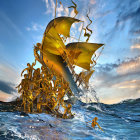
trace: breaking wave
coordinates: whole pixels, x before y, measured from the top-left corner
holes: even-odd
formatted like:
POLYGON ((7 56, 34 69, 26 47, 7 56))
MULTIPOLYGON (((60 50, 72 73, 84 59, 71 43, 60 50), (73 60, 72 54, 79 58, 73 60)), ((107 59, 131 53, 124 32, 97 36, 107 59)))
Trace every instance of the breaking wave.
POLYGON ((33 140, 42 139, 85 139, 110 140, 110 139, 114 140, 118 140, 122 139, 129 140, 135 139, 138 140, 140 137, 140 108, 139 110, 140 104, 140 99, 126 100, 117 104, 108 105, 97 102, 98 103, 83 103, 79 99, 73 107, 73 113, 75 113, 75 117, 72 119, 63 120, 65 119, 56 118, 50 115, 42 113, 43 114, 27 114, 20 112, 14 111, 12 105, 10 108, 10 104, 0 102, 0 140, 7 139, 29 139, 33 140), (103 133, 97 126, 95 129, 91 127, 91 124, 85 122, 91 121, 94 117, 98 117, 98 122, 104 131, 103 133))

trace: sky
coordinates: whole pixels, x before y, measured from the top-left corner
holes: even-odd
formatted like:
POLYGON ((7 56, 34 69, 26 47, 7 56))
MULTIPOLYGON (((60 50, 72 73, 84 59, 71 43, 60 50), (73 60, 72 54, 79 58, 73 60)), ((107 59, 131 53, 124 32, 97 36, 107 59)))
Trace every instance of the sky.
MULTIPOLYGON (((97 0, 73 0, 77 5, 78 15, 75 17, 85 22, 85 28, 89 21, 86 15, 89 11, 89 16, 92 21, 92 25, 88 26, 94 31, 89 41, 95 43, 101 43, 105 44, 102 53, 97 61, 97 65, 95 67, 95 71, 90 81, 90 86, 96 90, 96 93, 101 102, 111 104, 119 102, 123 100, 130 99, 140 98, 140 0, 97 0)), ((0 3, 0 96, 4 95, 4 93, 6 97, 6 93, 15 95, 17 92, 15 86, 20 83, 21 78, 20 75, 21 71, 25 68, 27 63, 31 63, 34 61, 33 50, 33 46, 38 42, 42 41, 43 34, 46 27, 50 20, 54 19, 55 5, 55 0, 1 0, 0 3)), ((57 17, 62 16, 69 16, 73 17, 74 13, 73 9, 68 7, 72 5, 71 0, 61 0, 62 6, 58 0, 57 11, 57 17)), ((75 37, 79 36, 81 28, 81 24, 77 23, 72 25, 70 34, 75 37)), ((81 39, 83 41, 87 40, 85 39, 82 32, 81 39)), ((75 41, 72 37, 68 42, 75 41)), ((89 97, 93 98, 91 93, 90 92, 89 97)), ((97 56, 98 55, 101 50, 97 51, 97 56)))

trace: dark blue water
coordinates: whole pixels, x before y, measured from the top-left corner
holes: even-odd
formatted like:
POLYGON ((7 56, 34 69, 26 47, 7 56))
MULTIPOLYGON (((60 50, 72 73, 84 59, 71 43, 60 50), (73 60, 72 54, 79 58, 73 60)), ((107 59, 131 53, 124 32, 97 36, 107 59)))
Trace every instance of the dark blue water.
MULTIPOLYGON (((100 104, 94 103, 86 104, 79 101, 73 106, 73 113, 75 113, 75 117, 73 119, 63 120, 65 119, 56 118, 50 115, 42 113, 43 114, 35 114, 21 115, 21 112, 6 112, 6 108, 4 112, 0 112, 0 140, 5 140, 3 139, 9 140, 13 139, 16 140, 20 139, 43 140, 56 139, 60 140, 67 139, 74 139, 79 140, 83 139, 92 140, 92 139, 99 140, 140 140, 140 98, 135 100, 128 100, 117 104, 111 105, 100 104), (95 129, 91 127, 91 124, 87 124, 86 121, 91 121, 94 117, 98 117, 98 122, 104 131, 105 132, 101 131, 97 126, 95 129)), ((1 111, 4 106, 0 106, 1 111)))

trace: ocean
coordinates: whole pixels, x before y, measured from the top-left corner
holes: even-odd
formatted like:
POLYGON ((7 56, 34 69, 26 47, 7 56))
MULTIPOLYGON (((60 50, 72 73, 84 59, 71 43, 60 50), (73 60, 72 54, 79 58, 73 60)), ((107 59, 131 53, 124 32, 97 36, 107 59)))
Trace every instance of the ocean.
POLYGON ((12 110, 12 106, 5 106, 5 103, 0 102, 0 140, 57 140, 95 140, 140 140, 140 99, 133 100, 128 100, 115 104, 110 105, 99 103, 83 103, 78 100, 74 106, 73 104, 72 111, 75 115, 73 119, 65 119, 57 118, 51 115, 43 113, 41 114, 28 114, 12 110), (104 131, 100 130, 97 126, 94 128, 91 127, 91 123, 85 123, 91 121, 94 117, 98 117, 98 123, 104 131))

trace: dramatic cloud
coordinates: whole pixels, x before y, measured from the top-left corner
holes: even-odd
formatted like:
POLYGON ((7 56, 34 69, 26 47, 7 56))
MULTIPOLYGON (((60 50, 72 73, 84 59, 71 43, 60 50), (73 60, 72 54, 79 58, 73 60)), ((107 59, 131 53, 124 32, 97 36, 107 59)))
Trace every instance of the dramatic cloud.
POLYGON ((106 1, 102 0, 98 0, 95 4, 95 10, 92 10, 92 16, 96 18, 95 22, 97 29, 97 38, 106 44, 103 54, 107 57, 103 59, 104 63, 96 67, 96 71, 93 77, 93 81, 92 86, 94 86, 101 101, 107 103, 111 103, 118 102, 125 99, 136 98, 140 97, 139 91, 140 91, 140 62, 139 52, 140 46, 139 44, 140 40, 140 29, 139 25, 140 21, 140 0, 130 1, 132 0, 124 1, 119 0, 117 1, 111 1, 113 0, 106 1), (119 59, 115 64, 115 60, 119 59), (116 58, 113 56, 117 56, 116 58), (106 61, 107 58, 107 63, 106 61))
MULTIPOLYGON (((118 0, 116 3, 115 1, 110 3, 110 2, 106 1, 108 2, 101 0, 99 0, 97 4, 97 8, 99 8, 98 5, 99 4, 103 3, 103 7, 105 7, 101 10, 99 11, 98 9, 99 15, 101 12, 103 16, 105 15, 103 14, 108 15, 107 17, 108 18, 108 16, 113 16, 113 15, 116 16, 113 22, 115 23, 114 26, 116 29, 120 27, 123 28, 128 25, 127 21, 131 21, 129 22, 131 23, 129 28, 127 29, 132 32, 133 31, 137 32, 138 33, 137 31, 139 31, 140 16, 139 12, 140 14, 140 4, 139 6, 140 2, 137 0, 133 1, 129 0, 128 1, 124 1, 118 0), (111 3, 111 7, 106 9, 106 7, 110 5, 111 3), (105 14, 106 12, 107 14, 105 14)), ((107 23, 107 20, 106 21, 107 23)))
POLYGON ((0 89, 0 101, 5 102, 9 102, 14 100, 19 96, 16 94, 8 94, 4 92, 3 93, 0 89))
POLYGON ((136 58, 125 60, 127 61, 121 61, 119 60, 115 63, 98 65, 98 67, 96 67, 96 71, 94 76, 93 77, 93 81, 95 82, 91 82, 91 86, 94 87, 101 102, 108 103, 110 104, 119 102, 125 99, 138 98, 140 97, 139 91, 140 91, 140 68, 140 57, 136 57, 136 58))
POLYGON ((117 69, 118 74, 125 74, 132 73, 136 73, 140 72, 140 57, 139 57, 137 58, 136 58, 126 62, 124 62, 121 64, 120 65, 117 69))
POLYGON ((20 80, 18 71, 16 70, 15 70, 14 66, 13 66, 9 64, 5 61, 6 62, 1 62, 0 60, 0 80, 3 81, 7 81, 11 83, 17 84, 19 81, 20 80))
POLYGON ((7 64, 5 64, 1 62, 0 67, 0 101, 8 102, 13 100, 17 98, 18 94, 17 93, 16 88, 15 88, 21 79, 22 78, 19 78, 18 72, 13 68, 15 67, 13 67, 7 63, 5 62, 7 64))
POLYGON ((113 70, 113 69, 118 67, 119 65, 119 63, 109 63, 105 64, 98 64, 98 66, 96 68, 97 71, 99 72, 103 71, 101 72, 109 72, 113 70))
POLYGON ((2 101, 6 102, 11 101, 17 98, 17 96, 19 96, 15 87, 19 84, 21 79, 18 72, 13 68, 15 67, 9 64, 6 61, 2 62, 4 61, 0 61, 0 101, 2 101))
POLYGON ((0 90, 6 93, 12 94, 10 93, 16 92, 15 88, 12 87, 16 86, 11 83, 5 82, 1 80, 0 81, 0 90))
POLYGON ((139 88, 140 82, 140 80, 129 80, 131 81, 127 81, 121 82, 117 84, 112 85, 112 87, 115 87, 123 89, 130 89, 130 88, 134 89, 139 88))

